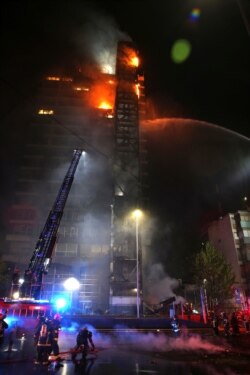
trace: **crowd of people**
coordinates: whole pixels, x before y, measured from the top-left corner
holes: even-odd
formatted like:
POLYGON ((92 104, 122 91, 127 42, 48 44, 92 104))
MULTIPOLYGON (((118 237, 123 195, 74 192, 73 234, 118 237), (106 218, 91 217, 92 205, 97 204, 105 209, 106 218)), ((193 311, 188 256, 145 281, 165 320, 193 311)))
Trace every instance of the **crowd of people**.
MULTIPOLYGON (((60 354, 59 343, 59 335, 61 328, 61 316, 57 313, 52 316, 42 313, 38 316, 38 320, 34 332, 34 345, 36 349, 36 355, 35 364, 48 365, 53 362, 57 368, 63 366, 62 361, 63 360, 60 354)), ((92 333, 85 325, 77 334, 76 339, 76 343, 74 347, 70 348, 68 352, 71 356, 72 361, 77 365, 77 364, 86 362, 87 356, 89 352, 95 352, 95 347, 92 333), (81 358, 79 362, 77 358, 78 354, 81 358)), ((5 330, 9 328, 9 324, 5 321, 7 314, 0 311, 0 350, 3 345, 5 336, 5 330)), ((12 335, 8 335, 9 341, 9 348, 12 341, 12 335)))
MULTIPOLYGON (((62 359, 60 355, 60 351, 58 342, 59 338, 59 334, 61 327, 61 315, 57 313, 52 316, 42 314, 38 316, 38 321, 34 333, 34 344, 36 348, 36 358, 35 363, 37 364, 48 365, 52 360, 58 367, 63 366, 61 363, 62 359)), ((225 336, 238 336, 240 333, 240 325, 243 325, 246 333, 250 332, 250 315, 242 315, 239 317, 234 311, 230 314, 223 312, 224 313, 217 314, 213 313, 210 318, 213 329, 216 336, 223 334, 225 336)), ((84 363, 86 362, 87 356, 90 351, 95 352, 95 347, 92 332, 85 326, 77 333, 76 340, 76 345, 71 349, 69 351, 72 360, 75 364, 84 363), (78 353, 81 357, 80 362, 77 359, 78 353)), ((8 326, 6 320, 6 314, 0 311, 0 349, 4 341, 4 333, 8 326)), ((177 336, 180 332, 180 325, 177 317, 173 316, 170 323, 173 332, 177 336)))
POLYGON ((223 312, 219 314, 212 314, 211 319, 211 324, 213 328, 215 335, 220 335, 221 333, 225 336, 238 336, 240 333, 240 327, 242 326, 246 333, 250 332, 250 317, 245 315, 239 316, 238 316, 235 311, 230 314, 226 313, 227 312, 223 312))

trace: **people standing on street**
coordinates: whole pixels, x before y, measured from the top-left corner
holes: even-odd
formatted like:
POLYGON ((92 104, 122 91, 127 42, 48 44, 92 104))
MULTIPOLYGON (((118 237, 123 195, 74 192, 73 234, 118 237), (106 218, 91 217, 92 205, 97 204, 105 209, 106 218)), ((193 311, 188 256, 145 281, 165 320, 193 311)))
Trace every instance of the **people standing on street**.
POLYGON ((4 320, 6 317, 7 316, 2 313, 0 313, 0 348, 1 348, 4 342, 4 337, 5 329, 9 328, 8 327, 8 326, 7 322, 4 320))

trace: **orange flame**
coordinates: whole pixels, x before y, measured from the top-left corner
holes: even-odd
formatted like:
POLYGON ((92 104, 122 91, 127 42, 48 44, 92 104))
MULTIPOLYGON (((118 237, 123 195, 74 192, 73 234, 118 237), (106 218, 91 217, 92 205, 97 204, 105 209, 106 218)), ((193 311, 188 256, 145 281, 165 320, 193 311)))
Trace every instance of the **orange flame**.
POLYGON ((139 66, 139 57, 137 55, 135 50, 131 48, 127 47, 124 51, 124 53, 122 57, 123 63, 130 66, 137 67, 139 66))
POLYGON ((99 81, 98 83, 94 84, 89 92, 89 105, 92 107, 103 109, 107 109, 108 110, 113 108, 114 107, 115 95, 115 85, 107 83, 106 81, 104 82, 99 81))
POLYGON ((130 62, 132 66, 138 67, 139 65, 139 58, 137 56, 133 56, 133 58, 132 56, 130 62))
POLYGON ((137 95, 139 99, 140 96, 140 86, 138 82, 135 86, 136 95, 137 95))
POLYGON ((112 105, 105 101, 102 101, 98 106, 98 108, 103 109, 108 109, 106 110, 111 109, 113 108, 112 105))

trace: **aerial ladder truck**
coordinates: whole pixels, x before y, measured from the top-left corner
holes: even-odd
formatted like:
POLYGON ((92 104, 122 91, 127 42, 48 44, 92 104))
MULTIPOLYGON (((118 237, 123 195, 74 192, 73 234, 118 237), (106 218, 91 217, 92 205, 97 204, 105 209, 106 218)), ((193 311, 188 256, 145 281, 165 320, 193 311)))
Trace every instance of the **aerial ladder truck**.
POLYGON ((63 181, 51 211, 50 211, 43 229, 37 242, 28 266, 24 274, 24 281, 20 289, 20 298, 29 298, 39 300, 41 296, 44 275, 48 273, 49 266, 51 262, 54 249, 58 234, 59 225, 63 215, 63 211, 71 188, 76 170, 82 154, 82 150, 78 149, 74 151, 72 160, 63 181))

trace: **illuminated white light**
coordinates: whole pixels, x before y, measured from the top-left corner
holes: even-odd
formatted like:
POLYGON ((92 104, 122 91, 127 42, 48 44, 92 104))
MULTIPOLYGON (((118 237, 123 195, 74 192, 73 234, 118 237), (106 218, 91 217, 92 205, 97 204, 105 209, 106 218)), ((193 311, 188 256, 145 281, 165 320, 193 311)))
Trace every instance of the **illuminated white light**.
POLYGON ((64 308, 67 304, 67 302, 65 298, 59 298, 56 300, 56 304, 55 302, 57 309, 59 309, 64 308))
POLYGON ((115 195, 119 196, 123 196, 125 194, 121 191, 120 191, 115 195))
POLYGON ((133 216, 137 219, 141 218, 142 214, 142 211, 138 209, 137 209, 133 212, 133 216))
POLYGON ((23 284, 24 280, 23 278, 20 278, 18 282, 20 283, 18 284, 23 284))
POLYGON ((72 277, 68 279, 64 282, 63 286, 64 284, 65 289, 70 290, 68 291, 73 291, 79 289, 80 285, 79 281, 76 278, 72 277))
POLYGON ((13 298, 16 299, 20 298, 19 297, 19 292, 14 292, 13 294, 13 298))

